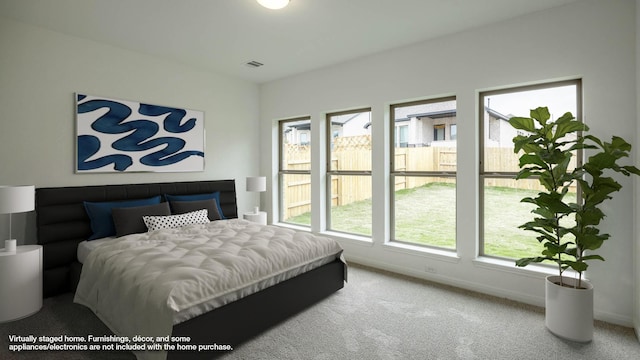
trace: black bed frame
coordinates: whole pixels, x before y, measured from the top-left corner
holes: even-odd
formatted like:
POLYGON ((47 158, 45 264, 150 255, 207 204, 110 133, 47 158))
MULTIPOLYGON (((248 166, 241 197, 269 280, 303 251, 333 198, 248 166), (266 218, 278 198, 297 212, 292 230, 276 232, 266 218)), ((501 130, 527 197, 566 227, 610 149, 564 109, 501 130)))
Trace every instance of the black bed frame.
MULTIPOLYGON (((36 188, 36 217, 38 244, 43 245, 43 296, 48 297, 76 290, 82 266, 77 260, 77 244, 91 236, 90 222, 83 205, 83 201, 113 201, 139 199, 166 194, 182 195, 206 193, 220 191, 220 205, 226 218, 238 218, 234 180, 215 180, 209 181, 115 185, 45 188, 36 188)), ((236 346, 326 297, 343 287, 345 276, 345 265, 338 259, 333 262, 187 321, 174 326, 172 336, 189 336, 192 344, 212 344, 236 346)), ((225 353, 223 352, 190 352, 169 352, 168 359, 209 359, 225 353)))

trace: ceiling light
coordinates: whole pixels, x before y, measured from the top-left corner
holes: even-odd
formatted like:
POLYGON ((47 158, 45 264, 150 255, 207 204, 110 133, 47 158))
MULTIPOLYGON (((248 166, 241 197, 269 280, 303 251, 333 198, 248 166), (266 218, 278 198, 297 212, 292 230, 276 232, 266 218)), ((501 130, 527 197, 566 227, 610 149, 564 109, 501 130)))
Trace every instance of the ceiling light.
POLYGON ((257 0, 258 3, 264 7, 268 8, 269 9, 275 9, 273 10, 280 9, 286 7, 289 3, 291 1, 287 0, 257 0))

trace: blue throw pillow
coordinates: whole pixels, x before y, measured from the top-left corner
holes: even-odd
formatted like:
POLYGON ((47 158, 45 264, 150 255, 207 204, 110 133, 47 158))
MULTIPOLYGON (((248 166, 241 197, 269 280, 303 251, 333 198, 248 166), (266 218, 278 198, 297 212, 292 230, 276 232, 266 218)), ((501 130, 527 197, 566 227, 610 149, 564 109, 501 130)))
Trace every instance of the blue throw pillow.
POLYGON ((125 201, 103 202, 84 202, 85 209, 90 219, 91 227, 93 233, 87 240, 93 240, 116 235, 116 230, 112 215, 112 209, 115 208, 132 207, 159 204, 161 201, 161 196, 156 196, 151 198, 145 199, 125 201))
POLYGON ((220 205, 220 192, 214 192, 212 193, 199 194, 187 195, 173 195, 165 194, 165 199, 170 202, 181 201, 193 201, 213 199, 216 201, 217 206, 219 214, 221 219, 226 219, 223 213, 222 209, 220 205))

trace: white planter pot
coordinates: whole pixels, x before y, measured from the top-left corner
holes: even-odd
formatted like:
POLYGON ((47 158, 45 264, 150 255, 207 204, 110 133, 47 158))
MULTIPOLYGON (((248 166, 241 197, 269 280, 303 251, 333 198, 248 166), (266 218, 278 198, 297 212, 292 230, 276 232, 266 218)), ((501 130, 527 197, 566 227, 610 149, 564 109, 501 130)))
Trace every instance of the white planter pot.
POLYGON ((564 284, 571 287, 556 285, 560 278, 559 276, 547 276, 545 283, 546 306, 545 315, 545 324, 548 330, 557 336, 569 340, 581 342, 588 342, 592 340, 593 336, 593 288, 592 284, 585 280, 581 281, 582 289, 578 289, 572 288, 578 280, 571 278, 563 277, 564 284))

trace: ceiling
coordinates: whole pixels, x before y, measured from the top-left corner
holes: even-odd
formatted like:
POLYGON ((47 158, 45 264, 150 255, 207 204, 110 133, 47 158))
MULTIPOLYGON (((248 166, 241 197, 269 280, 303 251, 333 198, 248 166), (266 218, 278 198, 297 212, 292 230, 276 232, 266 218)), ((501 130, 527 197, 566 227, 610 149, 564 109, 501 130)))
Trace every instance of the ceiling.
POLYGON ((262 7, 254 0, 0 0, 0 15, 59 32, 167 59, 205 70, 221 73, 259 83, 266 82, 437 37, 470 29, 499 21, 581 0, 318 0, 292 0, 289 6, 281 10, 270 10, 262 7), (265 65, 257 68, 246 66, 248 61, 257 61, 265 65))

